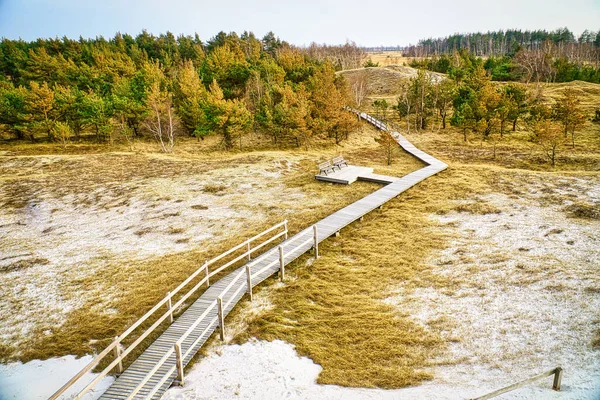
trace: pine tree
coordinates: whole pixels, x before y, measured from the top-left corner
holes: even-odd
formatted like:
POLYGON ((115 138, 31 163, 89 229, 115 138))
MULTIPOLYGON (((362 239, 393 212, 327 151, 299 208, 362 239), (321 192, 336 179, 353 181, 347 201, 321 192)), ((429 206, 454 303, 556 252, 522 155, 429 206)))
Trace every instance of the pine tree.
POLYGON ((55 121, 54 110, 54 94, 53 90, 49 88, 48 84, 44 81, 41 85, 34 81, 30 85, 30 89, 27 93, 25 107, 27 115, 26 120, 26 125, 31 139, 33 142, 36 133, 45 133, 50 141, 54 140, 53 127, 55 121))
POLYGON ((174 98, 174 102, 178 114, 181 119, 183 127, 187 130, 190 135, 202 137, 200 126, 204 119, 203 112, 203 103, 206 102, 208 93, 201 80, 191 61, 183 62, 182 68, 178 71, 175 83, 174 98))

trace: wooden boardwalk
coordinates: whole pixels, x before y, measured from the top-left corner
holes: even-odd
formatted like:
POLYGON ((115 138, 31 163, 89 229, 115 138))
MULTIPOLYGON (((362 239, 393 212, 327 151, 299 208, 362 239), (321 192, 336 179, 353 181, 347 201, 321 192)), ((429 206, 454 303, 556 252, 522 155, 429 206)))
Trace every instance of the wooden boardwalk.
MULTIPOLYGON (((222 297, 223 314, 227 315, 247 291, 246 266, 243 266, 210 286, 154 343, 118 377, 100 398, 105 399, 126 399, 131 397, 133 391, 146 376, 151 374, 151 379, 132 397, 159 399, 173 383, 177 376, 175 355, 172 350, 175 343, 192 330, 182 343, 181 350, 184 367, 191 359, 214 331, 219 329, 219 318, 217 312, 217 297, 227 290, 222 297), (151 373, 160 362, 166 360, 159 369, 151 373)), ((371 211, 379 207, 421 181, 447 168, 446 164, 419 150, 397 132, 389 132, 403 149, 429 165, 396 180, 378 190, 332 214, 316 223, 317 242, 321 242, 371 211)), ((287 265, 311 249, 314 241, 314 230, 312 226, 279 244, 283 250, 283 264, 287 265)), ((280 270, 280 253, 278 248, 273 248, 247 264, 256 275, 251 280, 252 288, 280 270)), ((368 115, 351 110, 381 129, 387 130, 384 124, 368 115)))

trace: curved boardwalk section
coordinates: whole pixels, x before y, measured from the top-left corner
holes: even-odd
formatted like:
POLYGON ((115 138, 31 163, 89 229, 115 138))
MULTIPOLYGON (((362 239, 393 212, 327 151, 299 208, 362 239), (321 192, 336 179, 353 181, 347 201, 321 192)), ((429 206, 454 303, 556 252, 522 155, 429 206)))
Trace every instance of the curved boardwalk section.
POLYGON ((341 229, 425 179, 447 168, 446 164, 418 149, 397 132, 389 132, 385 124, 364 113, 349 109, 361 118, 390 133, 402 148, 428 165, 393 182, 321 220, 312 226, 285 240, 276 248, 272 249, 213 284, 178 318, 169 327, 154 343, 116 379, 101 397, 102 399, 159 398, 178 378, 178 368, 182 369, 192 358, 213 332, 220 329, 220 322, 225 317, 248 290, 257 285, 314 247, 318 256, 318 243, 333 235, 341 229), (223 310, 219 316, 219 309, 223 310))

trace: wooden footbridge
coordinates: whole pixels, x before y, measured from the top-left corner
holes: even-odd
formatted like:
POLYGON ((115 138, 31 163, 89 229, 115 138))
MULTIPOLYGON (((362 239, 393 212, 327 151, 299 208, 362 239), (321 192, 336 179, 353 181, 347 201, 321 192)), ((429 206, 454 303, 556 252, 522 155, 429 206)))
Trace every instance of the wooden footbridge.
POLYGON ((55 393, 50 399, 57 399, 73 390, 72 386, 76 384, 81 387, 81 380, 90 380, 77 395, 69 394, 69 398, 80 399, 112 371, 117 371, 118 377, 102 395, 100 399, 159 399, 172 384, 184 384, 184 368, 213 333, 218 330, 222 340, 225 334, 224 319, 246 292, 252 299, 252 288, 278 272, 282 281, 285 276, 285 267, 312 248, 317 258, 319 243, 423 180, 447 168, 446 164, 419 150, 397 132, 390 132, 385 124, 367 114, 351 109, 347 109, 380 129, 389 132, 402 148, 428 165, 401 178, 393 179, 382 179, 381 183, 391 183, 325 218, 289 238, 286 220, 251 238, 205 263, 101 352, 81 371, 55 393), (170 323, 169 327, 125 370, 122 362, 163 323, 170 323), (207 290, 175 320, 173 314, 187 305, 186 301, 205 285, 207 290), (242 263, 246 264, 211 285, 211 278, 225 269, 242 263), (91 380, 90 372, 99 364, 109 358, 113 360, 91 380), (139 336, 125 348, 121 345, 127 337, 130 342, 135 335, 139 336), (155 318, 155 322, 143 332, 138 332, 155 318), (193 284, 190 290, 183 291, 193 284), (273 248, 276 241, 280 244, 273 248))

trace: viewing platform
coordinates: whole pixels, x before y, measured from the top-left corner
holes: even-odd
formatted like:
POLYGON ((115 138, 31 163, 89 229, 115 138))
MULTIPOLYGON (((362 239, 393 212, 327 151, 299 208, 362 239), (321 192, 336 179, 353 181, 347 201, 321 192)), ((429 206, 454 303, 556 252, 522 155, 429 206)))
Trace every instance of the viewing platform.
POLYGON ((386 185, 396 181, 400 178, 389 176, 381 175, 373 173, 373 168, 351 165, 347 165, 340 168, 336 168, 327 172, 321 172, 314 177, 318 180, 328 182, 348 185, 357 181, 358 180, 378 183, 386 185))

